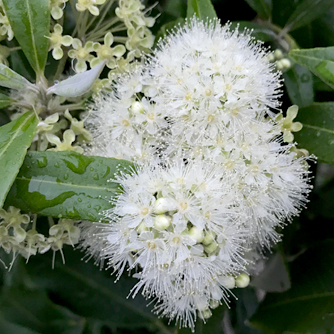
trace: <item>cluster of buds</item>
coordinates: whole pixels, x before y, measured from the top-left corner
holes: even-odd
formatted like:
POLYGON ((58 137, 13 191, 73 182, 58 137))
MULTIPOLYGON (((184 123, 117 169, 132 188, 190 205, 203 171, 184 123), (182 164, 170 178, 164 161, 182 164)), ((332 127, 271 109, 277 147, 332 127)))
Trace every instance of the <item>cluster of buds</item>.
POLYGON ((54 252, 58 251, 62 252, 63 245, 73 245, 77 244, 80 236, 80 229, 76 226, 74 221, 67 219, 60 219, 58 224, 52 225, 49 229, 49 236, 47 237, 36 230, 36 221, 31 221, 29 215, 21 214, 19 209, 10 206, 7 211, 3 209, 0 210, 0 244, 6 253, 12 253, 13 255, 12 265, 18 253, 28 260, 29 260, 30 256, 35 255, 38 253, 43 254, 51 249, 54 252))

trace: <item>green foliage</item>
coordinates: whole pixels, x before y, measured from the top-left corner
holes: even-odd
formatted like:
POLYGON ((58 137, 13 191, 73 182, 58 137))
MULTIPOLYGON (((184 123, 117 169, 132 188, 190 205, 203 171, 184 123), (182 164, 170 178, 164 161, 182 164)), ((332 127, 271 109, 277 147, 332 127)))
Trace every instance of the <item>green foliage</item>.
POLYGON ((283 30, 286 32, 292 31, 305 25, 311 22, 325 13, 329 8, 333 6, 333 0, 305 0, 298 4, 298 5, 294 11, 289 18, 285 25, 283 30))
POLYGON ((49 41, 47 38, 50 28, 50 4, 49 0, 2 0, 11 26, 18 41, 31 65, 38 76, 43 74, 49 47, 49 41))
POLYGON ((23 77, 8 67, 0 63, 0 86, 9 88, 14 89, 23 89, 30 85, 29 81, 28 81, 23 77))
POLYGON ((217 15, 213 6, 210 0, 188 0, 187 5, 187 18, 191 18, 195 15, 199 18, 203 20, 208 19, 212 19, 217 17, 217 15))
POLYGON ((297 64, 292 67, 289 71, 285 72, 283 76, 285 85, 290 99, 292 104, 296 104, 300 107, 304 107, 314 102, 313 80, 311 72, 306 68, 297 64))
POLYGON ((113 205, 109 202, 119 191, 118 183, 108 181, 118 173, 131 171, 132 164, 127 161, 109 158, 86 156, 73 152, 29 152, 11 190, 7 203, 9 205, 13 205, 27 211, 60 218, 67 218, 97 221, 101 219, 100 213, 104 210, 108 209, 113 205))
POLYGON ((301 131, 294 134, 296 140, 300 147, 307 149, 311 154, 315 154, 319 160, 329 163, 334 163, 334 102, 328 102, 326 103, 315 103, 307 107, 301 109, 298 113, 296 120, 303 124, 303 128, 301 131))
POLYGON ((332 269, 334 265, 334 257, 333 253, 334 245, 334 240, 327 240, 309 249, 296 260, 291 266, 292 286, 290 290, 281 294, 268 294, 251 320, 251 324, 269 334, 277 334, 285 332, 304 333, 328 333, 334 329, 332 312, 334 308, 334 273, 332 269))
POLYGON ((0 128, 0 169, 2 173, 2 177, 0 179, 0 206, 1 208, 8 192, 16 177, 23 162, 26 152, 30 145, 34 135, 37 123, 36 115, 32 112, 27 112, 15 120, 5 125, 0 128))
POLYGON ((0 93, 0 109, 7 107, 11 105, 13 101, 10 97, 2 93, 0 93))
POLYGON ((169 333, 168 329, 158 319, 151 311, 151 307, 146 307, 148 303, 144 298, 139 295, 134 298, 126 298, 130 291, 136 281, 123 275, 119 282, 115 284, 115 277, 110 276, 110 272, 101 271, 91 262, 82 261, 83 253, 68 248, 65 252, 66 264, 61 263, 60 253, 58 255, 54 271, 51 267, 51 256, 45 255, 36 257, 30 261, 26 267, 29 277, 40 289, 44 289, 50 294, 54 296, 60 305, 64 303, 69 310, 75 314, 83 318, 91 318, 99 320, 111 328, 126 328, 131 329, 145 327, 153 329, 160 329, 162 333, 169 333))
POLYGON ((272 9, 273 5, 272 0, 246 0, 246 1, 249 5, 262 19, 269 20, 271 17, 272 9))
POLYGON ((327 84, 334 88, 334 47, 328 47, 326 48, 319 48, 298 50, 294 50, 290 51, 289 56, 296 62, 301 65, 306 67, 310 70, 327 84))

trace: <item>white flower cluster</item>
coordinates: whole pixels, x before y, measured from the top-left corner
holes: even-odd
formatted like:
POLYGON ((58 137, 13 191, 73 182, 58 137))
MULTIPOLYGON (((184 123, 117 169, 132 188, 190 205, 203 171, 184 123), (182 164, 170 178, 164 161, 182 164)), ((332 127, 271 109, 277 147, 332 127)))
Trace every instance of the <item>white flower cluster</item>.
POLYGON ((283 143, 282 128, 298 130, 300 126, 292 126, 293 113, 285 123, 283 116, 277 117, 279 88, 281 84, 278 74, 268 60, 268 53, 261 45, 253 41, 247 32, 230 31, 228 25, 221 27, 219 21, 204 23, 194 18, 158 44, 157 51, 132 73, 115 79, 114 91, 97 98, 91 109, 88 121, 94 140, 87 153, 131 160, 139 166, 134 174, 117 177, 123 191, 113 203, 114 207, 104 213, 103 219, 111 223, 84 223, 82 246, 100 263, 105 262, 117 272, 119 277, 126 268, 135 269, 138 282, 131 292, 135 295, 141 289, 143 296, 156 298, 155 311, 176 320, 183 326, 193 328, 197 315, 204 319, 211 316, 210 309, 218 306, 221 300, 227 301, 228 289, 245 284, 236 278, 246 272, 248 264, 246 252, 270 246, 280 238, 275 229, 297 214, 304 205, 310 188, 305 157, 290 143, 283 143))

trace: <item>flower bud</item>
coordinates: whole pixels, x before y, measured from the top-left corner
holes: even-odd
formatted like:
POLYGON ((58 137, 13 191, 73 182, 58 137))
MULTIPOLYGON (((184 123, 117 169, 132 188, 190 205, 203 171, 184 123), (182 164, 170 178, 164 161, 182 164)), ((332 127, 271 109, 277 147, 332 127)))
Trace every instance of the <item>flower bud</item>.
POLYGON ((280 49, 276 49, 274 52, 274 55, 277 60, 281 59, 283 58, 283 54, 281 50, 280 49))
POLYGON ((200 311, 199 312, 199 317, 203 319, 203 320, 208 319, 212 316, 212 313, 210 309, 208 308, 200 311))
POLYGON ((220 303, 218 300, 213 300, 214 299, 210 300, 210 301, 209 305, 211 309, 217 309, 215 308, 219 307, 220 303))
POLYGON ((215 241, 210 244, 204 247, 204 250, 209 254, 213 253, 216 249, 217 249, 218 245, 215 241))
POLYGON ((203 241, 204 237, 204 233, 201 229, 200 231, 196 226, 191 227, 188 233, 192 238, 196 240, 197 243, 201 243, 203 241))
POLYGON ((240 274, 236 279, 235 282, 236 286, 240 288, 244 288, 248 286, 250 281, 250 278, 247 274, 243 273, 244 274, 240 274))
POLYGON ((215 239, 215 234, 212 232, 209 232, 205 233, 205 236, 202 242, 204 245, 208 245, 212 243, 215 239))
POLYGON ((171 217, 163 214, 159 214, 161 215, 156 216, 154 222, 154 227, 158 230, 164 230, 168 228, 170 226, 171 222, 171 217))

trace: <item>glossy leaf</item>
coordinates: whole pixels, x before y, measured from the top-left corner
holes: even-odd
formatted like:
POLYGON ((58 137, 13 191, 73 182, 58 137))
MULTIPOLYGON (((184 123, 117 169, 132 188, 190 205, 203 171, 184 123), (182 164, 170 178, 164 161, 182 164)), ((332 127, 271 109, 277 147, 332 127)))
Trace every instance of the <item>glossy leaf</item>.
POLYGON ((316 333, 323 334, 332 332, 334 328, 334 319, 333 315, 334 305, 334 255, 333 251, 334 247, 334 240, 326 240, 311 248, 300 256, 291 265, 291 289, 281 294, 273 293, 268 294, 251 320, 251 324, 267 334, 276 334, 285 332, 304 333, 316 333))
POLYGON ((27 112, 17 119, 5 125, 0 128, 0 168, 2 175, 0 179, 0 208, 2 206, 7 194, 15 179, 23 162, 27 150, 31 144, 38 120, 34 113, 35 112, 27 112))
POLYGON ((1 86, 13 89, 23 89, 28 87, 26 86, 31 86, 30 82, 28 81, 23 77, 5 65, 0 63, 0 86, 1 86))
POLYGON ((110 272, 102 271, 91 262, 82 261, 83 253, 67 247, 64 251, 66 262, 65 266, 62 262, 60 254, 58 253, 54 271, 51 267, 52 257, 50 253, 37 256, 31 259, 27 266, 27 270, 32 280, 51 294, 57 296, 58 301, 63 301, 72 312, 81 316, 98 319, 104 322, 113 328, 133 328, 148 327, 161 330, 160 333, 174 333, 168 330, 151 311, 151 307, 147 307, 148 302, 140 294, 134 298, 127 298, 131 289, 138 280, 129 278, 127 274, 123 275, 119 281, 115 284, 115 277, 110 276, 110 272))
POLYGON ((288 71, 283 74, 284 82, 290 99, 292 104, 296 104, 300 107, 304 107, 309 105, 314 102, 314 98, 313 83, 312 73, 306 68, 297 64, 288 71))
POLYGON ((334 4, 332 0, 305 0, 299 4, 291 15, 286 23, 284 29, 283 27, 284 32, 288 32, 294 30, 307 24, 311 22, 325 13, 330 9, 334 4))
POLYGON ((303 128, 301 131, 294 133, 295 140, 298 142, 298 147, 307 149, 311 154, 315 154, 319 160, 329 163, 334 163, 334 102, 329 102, 327 103, 315 103, 299 110, 296 120, 303 124, 303 128))
POLYGON ((79 73, 73 76, 54 85, 47 90, 47 95, 52 93, 60 96, 67 97, 77 97, 82 95, 88 92, 91 88, 96 80, 97 80, 105 65, 106 61, 102 61, 102 62, 93 68, 89 70, 82 73, 79 73))
POLYGON ((327 84, 334 88, 334 47, 328 47, 326 48, 303 49, 301 50, 295 49, 290 51, 289 55, 294 61, 310 70, 327 84))
POLYGON ((236 30, 234 29, 238 28, 238 30, 242 32, 246 29, 251 31, 251 36, 255 37, 258 41, 259 40, 266 42, 273 41, 277 38, 277 34, 273 31, 270 29, 262 26, 256 23, 248 21, 235 21, 231 23, 231 27, 229 28, 232 30, 236 30))
POLYGON ((127 161, 109 158, 86 156, 73 152, 29 152, 11 190, 7 203, 23 209, 23 210, 50 216, 95 221, 99 221, 102 217, 101 212, 111 207, 110 200, 119 190, 118 183, 108 182, 117 173, 121 171, 129 172, 132 165, 127 161))
POLYGON ((210 0, 187 0, 187 18, 192 18, 195 14, 200 20, 212 19, 217 17, 217 15, 213 6, 210 0))
POLYGON ((288 271, 283 255, 278 252, 276 254, 271 256, 267 261, 265 261, 263 270, 257 274, 253 275, 250 285, 255 288, 260 289, 266 292, 282 292, 288 290, 291 286, 290 279, 288 271))
POLYGON ((8 96, 2 93, 0 93, 0 109, 2 109, 12 104, 13 100, 8 96))
POLYGON ((47 37, 49 35, 50 27, 50 0, 3 0, 3 4, 11 26, 14 32, 14 34, 22 49, 34 70, 39 76, 43 73, 47 58, 49 46, 49 41, 47 37))
POLYGON ((271 18, 272 8, 273 7, 272 0, 246 0, 246 1, 253 10, 263 19, 267 20, 271 18))

